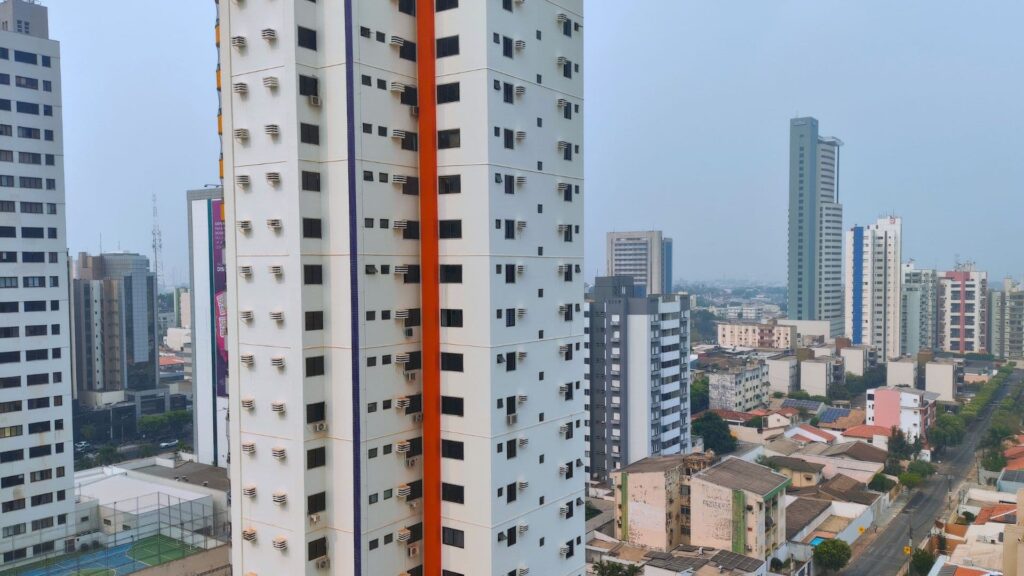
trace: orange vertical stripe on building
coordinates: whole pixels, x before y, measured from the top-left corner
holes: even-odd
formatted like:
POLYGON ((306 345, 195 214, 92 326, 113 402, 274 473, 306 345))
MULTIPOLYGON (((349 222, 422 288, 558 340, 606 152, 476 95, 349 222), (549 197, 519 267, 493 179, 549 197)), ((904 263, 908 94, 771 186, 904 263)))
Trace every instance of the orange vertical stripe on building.
POLYGON ((423 560, 423 575, 440 576, 442 568, 441 469, 440 318, 439 277, 439 244, 437 176, 435 17, 434 0, 417 0, 417 46, 419 113, 419 147, 421 250, 422 341, 423 377, 423 533, 424 537, 423 560))

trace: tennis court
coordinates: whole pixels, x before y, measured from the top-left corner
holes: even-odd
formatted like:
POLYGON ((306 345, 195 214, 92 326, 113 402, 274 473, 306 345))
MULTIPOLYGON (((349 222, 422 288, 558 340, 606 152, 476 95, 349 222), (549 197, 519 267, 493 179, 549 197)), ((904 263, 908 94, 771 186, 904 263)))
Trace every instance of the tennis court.
POLYGON ((71 556, 66 558, 57 557, 34 564, 1 572, 1 576, 123 576, 153 566, 174 561, 202 550, 164 535, 155 535, 143 539, 137 542, 71 556))

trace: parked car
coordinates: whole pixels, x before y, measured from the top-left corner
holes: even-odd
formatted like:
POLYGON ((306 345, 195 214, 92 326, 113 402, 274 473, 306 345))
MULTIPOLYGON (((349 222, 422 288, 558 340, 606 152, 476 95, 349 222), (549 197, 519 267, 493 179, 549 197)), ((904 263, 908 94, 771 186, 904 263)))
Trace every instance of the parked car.
POLYGON ((79 441, 74 444, 74 448, 76 451, 83 452, 90 448, 89 442, 83 441, 79 441))
POLYGON ((179 444, 179 440, 175 439, 170 439, 168 440, 164 440, 159 443, 159 448, 169 448, 177 446, 179 444))

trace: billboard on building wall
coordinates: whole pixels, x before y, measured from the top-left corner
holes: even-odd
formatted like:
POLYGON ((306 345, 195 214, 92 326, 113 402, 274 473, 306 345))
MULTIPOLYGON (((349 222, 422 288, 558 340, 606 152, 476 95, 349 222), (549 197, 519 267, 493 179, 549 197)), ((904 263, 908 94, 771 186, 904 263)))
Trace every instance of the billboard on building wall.
POLYGON ((215 347, 215 362, 214 371, 216 392, 219 397, 228 397, 227 385, 228 367, 227 344, 227 295, 225 251, 225 245, 226 239, 223 200, 212 200, 210 204, 212 269, 212 287, 214 307, 215 347))

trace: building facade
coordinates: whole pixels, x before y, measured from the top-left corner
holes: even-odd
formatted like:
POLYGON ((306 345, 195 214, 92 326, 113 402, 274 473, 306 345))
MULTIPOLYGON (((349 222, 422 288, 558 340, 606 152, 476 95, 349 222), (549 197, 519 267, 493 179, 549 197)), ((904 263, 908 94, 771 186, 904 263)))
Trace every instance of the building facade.
POLYGON ((942 273, 939 278, 938 301, 938 340, 937 345, 941 351, 959 354, 988 353, 988 290, 987 273, 975 269, 971 264, 959 265, 956 270, 942 273))
POLYGON ((869 345, 878 350, 882 362, 901 356, 902 290, 902 265, 901 258, 902 236, 902 223, 899 217, 892 216, 878 220, 874 225, 852 227, 847 233, 846 249, 845 332, 851 339, 854 345, 869 345))
POLYGON ((4 136, 0 159, 4 160, 0 201, 0 242, 5 272, 0 282, 6 290, 0 307, 4 311, 0 352, 0 497, 2 504, 1 570, 53 552, 63 552, 69 544, 65 537, 76 524, 72 426, 72 396, 71 337, 66 230, 61 88, 61 55, 59 42, 49 38, 47 7, 22 0, 7 0, 0 4, 0 104, 0 135, 4 136))
POLYGON ((578 575, 584 572, 585 427, 583 349, 583 2, 457 2, 453 0, 274 0, 219 3, 220 64, 225 192, 230 428, 234 570, 241 574, 525 574, 578 575))
POLYGON ((709 389, 709 404, 711 409, 718 409, 745 412, 767 405, 770 391, 769 372, 767 364, 759 359, 752 361, 739 361, 734 365, 708 373, 709 389))
POLYGON ((80 253, 76 261, 73 289, 73 306, 76 380, 81 403, 93 406, 109 404, 111 399, 124 399, 123 390, 151 390, 157 388, 159 365, 156 308, 156 276, 150 270, 148 257, 131 253, 106 253, 96 256, 80 253))
POLYGON ((779 350, 792 350, 797 342, 797 327, 781 325, 774 322, 764 324, 756 323, 718 323, 718 345, 724 347, 744 347, 779 350))
POLYGON ((189 228, 190 288, 187 294, 195 297, 198 306, 189 306, 190 314, 188 321, 191 337, 191 374, 193 395, 194 445, 196 456, 201 463, 227 468, 230 457, 228 434, 229 411, 227 382, 228 376, 227 331, 228 327, 227 284, 223 190, 218 188, 187 191, 187 204, 189 228))
POLYGON ((765 362, 768 369, 769 387, 769 393, 780 392, 784 394, 788 394, 799 389, 799 364, 797 356, 787 355, 767 359, 765 362))
POLYGON ((938 275, 935 269, 922 269, 917 267, 913 260, 903 264, 902 281, 901 326, 901 356, 915 356, 921 351, 930 351, 935 349, 937 345, 938 309, 938 275))
POLYGON ((634 286, 637 291, 636 296, 651 294, 668 294, 672 292, 672 239, 664 237, 662 231, 608 232, 606 239, 606 251, 608 276, 631 276, 634 280, 634 286))
POLYGON ((691 375, 687 359, 690 350, 689 329, 689 299, 684 295, 657 295, 631 298, 636 284, 630 276, 597 277, 588 306, 589 335, 590 467, 592 480, 607 481, 609 473, 647 457, 687 453, 691 445, 690 416, 690 393, 691 375))
POLYGON ((996 358, 1019 360, 1024 358, 1024 289, 1021 285, 1010 279, 1005 279, 1001 290, 994 290, 989 293, 989 309, 990 351, 996 358))
POLYGON ((866 395, 866 424, 890 429, 895 426, 902 430, 908 441, 912 443, 927 432, 936 419, 936 400, 940 397, 936 393, 905 387, 886 387, 867 390, 866 395))
POLYGON ((791 119, 790 130, 788 273, 788 318, 795 320, 823 320, 829 322, 832 337, 842 334, 844 320, 843 309, 842 258, 843 210, 839 195, 839 149, 842 145, 840 139, 820 136, 816 118, 805 117, 791 119))

